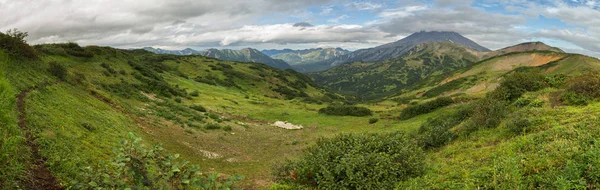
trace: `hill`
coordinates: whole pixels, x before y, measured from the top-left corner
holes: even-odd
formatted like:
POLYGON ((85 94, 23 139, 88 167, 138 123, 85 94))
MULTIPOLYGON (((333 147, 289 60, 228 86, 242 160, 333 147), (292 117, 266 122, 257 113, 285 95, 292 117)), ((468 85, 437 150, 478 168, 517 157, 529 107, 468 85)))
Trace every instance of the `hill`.
POLYGON ((243 62, 250 62, 261 63, 275 68, 284 69, 291 69, 291 66, 283 60, 275 59, 272 58, 255 49, 249 48, 238 50, 224 49, 218 50, 220 49, 210 49, 200 52, 199 55, 225 60, 243 62))
POLYGON ((344 64, 322 72, 308 74, 314 78, 317 83, 323 86, 339 92, 355 95, 360 97, 364 100, 371 100, 395 94, 427 77, 441 75, 471 65, 479 60, 474 50, 448 42, 434 42, 416 45, 411 49, 406 51, 406 55, 384 61, 369 63, 357 62, 344 64))
POLYGON ((549 46, 541 42, 526 42, 528 43, 524 43, 504 48, 498 50, 485 53, 483 57, 488 58, 506 54, 511 53, 519 52, 536 51, 548 51, 564 53, 561 49, 554 47, 549 46))

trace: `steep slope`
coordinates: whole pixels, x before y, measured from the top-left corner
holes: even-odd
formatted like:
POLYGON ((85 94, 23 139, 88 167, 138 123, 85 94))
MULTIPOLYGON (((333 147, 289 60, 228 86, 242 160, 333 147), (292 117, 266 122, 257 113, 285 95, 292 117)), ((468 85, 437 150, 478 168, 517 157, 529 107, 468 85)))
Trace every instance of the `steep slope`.
POLYGON ((239 50, 223 49, 222 50, 216 49, 210 49, 200 52, 199 55, 225 60, 243 62, 250 62, 261 63, 275 68, 284 69, 291 69, 291 66, 283 60, 275 59, 272 58, 255 49, 249 48, 239 50))
POLYGON ((163 54, 182 55, 188 55, 197 54, 200 52, 189 48, 188 48, 181 50, 166 50, 159 48, 145 47, 141 49, 143 49, 157 54, 163 54))
POLYGON ((479 58, 475 55, 476 51, 470 49, 450 42, 433 42, 431 43, 419 44, 407 51, 403 56, 381 62, 365 63, 358 62, 341 65, 323 72, 311 73, 310 76, 314 78, 316 82, 325 87, 341 92, 356 95, 366 100, 380 98, 395 94, 427 77, 444 74, 470 65, 475 62, 477 62, 479 58))
POLYGON ((381 61, 402 56, 403 55, 417 45, 430 42, 448 42, 467 47, 476 51, 485 52, 490 51, 489 49, 485 48, 455 32, 437 32, 439 31, 426 32, 422 31, 410 35, 398 41, 367 49, 361 49, 335 59, 327 61, 333 66, 344 63, 360 61, 358 62, 374 62, 381 61))
POLYGON ((317 48, 313 49, 297 50, 288 51, 284 50, 280 53, 277 53, 270 56, 276 59, 280 59, 285 61, 293 66, 302 65, 312 64, 323 61, 331 59, 350 53, 350 51, 339 48, 317 48))
POLYGON ((511 53, 521 52, 534 51, 544 51, 561 52, 565 52, 560 49, 555 47, 553 47, 549 46, 541 42, 526 42, 528 43, 524 43, 504 48, 498 50, 485 53, 483 57, 488 58, 506 54, 511 53))
POLYGON ((422 97, 427 98, 442 95, 451 95, 458 94, 479 95, 484 94, 497 88, 500 82, 505 75, 516 70, 533 69, 548 75, 556 75, 560 74, 568 76, 576 76, 584 73, 600 71, 600 61, 596 58, 575 54, 562 53, 557 51, 532 51, 528 50, 525 52, 515 52, 487 59, 468 67, 456 71, 437 78, 428 78, 408 88, 402 98, 409 98, 422 97))

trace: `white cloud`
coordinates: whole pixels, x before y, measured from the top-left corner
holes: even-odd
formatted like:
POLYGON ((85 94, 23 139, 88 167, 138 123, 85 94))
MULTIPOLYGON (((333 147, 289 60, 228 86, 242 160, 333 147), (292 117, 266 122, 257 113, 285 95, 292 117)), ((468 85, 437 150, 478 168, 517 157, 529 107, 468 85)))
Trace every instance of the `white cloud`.
POLYGON ((349 16, 347 15, 342 15, 340 16, 339 16, 335 18, 327 20, 327 22, 334 23, 338 23, 342 20, 349 18, 349 16))

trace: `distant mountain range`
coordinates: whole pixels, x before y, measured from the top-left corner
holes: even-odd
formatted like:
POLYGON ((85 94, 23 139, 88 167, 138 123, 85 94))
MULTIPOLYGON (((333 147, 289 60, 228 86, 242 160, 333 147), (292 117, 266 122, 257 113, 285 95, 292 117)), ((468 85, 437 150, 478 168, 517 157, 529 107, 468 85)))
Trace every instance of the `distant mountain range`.
POLYGON ((274 59, 264 54, 258 50, 250 48, 245 48, 240 50, 222 49, 221 50, 217 49, 210 49, 197 53, 207 57, 211 57, 224 60, 244 62, 251 62, 262 63, 269 66, 276 68, 283 69, 290 69, 292 68, 289 64, 282 60, 278 59, 274 59))
POLYGON ((240 49, 242 50, 220 49, 208 49, 203 51, 199 51, 188 48, 181 50, 166 50, 158 48, 146 47, 142 49, 158 54, 188 55, 200 55, 219 59, 223 60, 245 62, 250 62, 261 63, 275 68, 284 69, 291 69, 292 67, 284 61, 278 59, 274 59, 264 54, 258 50, 250 48, 240 49))
POLYGON ((378 62, 402 56, 417 45, 432 42, 448 42, 463 46, 478 52, 489 52, 490 50, 459 34, 455 32, 434 31, 428 32, 423 31, 421 32, 414 33, 398 41, 371 48, 357 50, 350 53, 316 63, 308 67, 306 66, 302 68, 301 72, 311 72, 322 71, 344 63, 359 62, 378 62))
POLYGON ((188 48, 181 50, 166 50, 159 48, 145 47, 141 49, 143 49, 157 54, 164 54, 183 55, 190 55, 197 54, 200 52, 189 48, 188 48))

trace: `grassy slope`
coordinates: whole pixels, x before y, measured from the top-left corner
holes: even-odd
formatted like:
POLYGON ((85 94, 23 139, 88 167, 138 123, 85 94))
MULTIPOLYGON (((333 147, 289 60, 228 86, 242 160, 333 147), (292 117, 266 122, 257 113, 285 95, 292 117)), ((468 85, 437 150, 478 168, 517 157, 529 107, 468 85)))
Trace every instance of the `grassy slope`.
MULTIPOLYGON (((592 156, 597 154, 595 142, 600 136, 600 131, 597 126, 600 125, 600 121, 596 113, 600 112, 600 102, 581 107, 564 106, 554 107, 546 101, 542 107, 527 107, 517 110, 513 115, 526 115, 533 123, 529 132, 521 135, 516 135, 507 129, 509 117, 497 128, 481 130, 468 136, 457 139, 447 146, 429 151, 427 158, 428 170, 424 176, 401 183, 398 189, 421 189, 425 188, 436 189, 474 189, 482 187, 496 189, 528 189, 532 188, 553 189, 573 189, 589 187, 584 176, 595 175, 580 171, 596 172, 600 167, 600 163, 592 156)), ((523 96, 532 99, 546 99, 556 89, 549 89, 539 92, 528 93, 523 96)))

